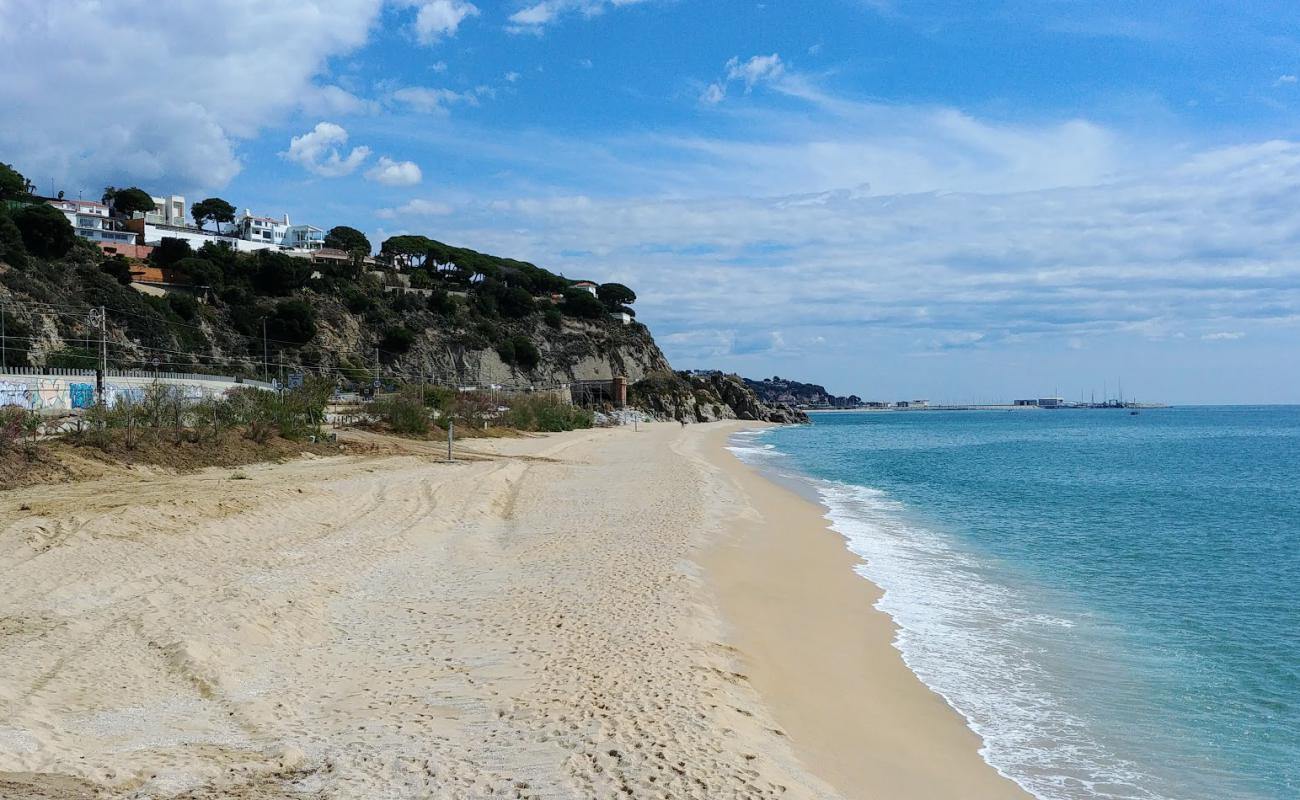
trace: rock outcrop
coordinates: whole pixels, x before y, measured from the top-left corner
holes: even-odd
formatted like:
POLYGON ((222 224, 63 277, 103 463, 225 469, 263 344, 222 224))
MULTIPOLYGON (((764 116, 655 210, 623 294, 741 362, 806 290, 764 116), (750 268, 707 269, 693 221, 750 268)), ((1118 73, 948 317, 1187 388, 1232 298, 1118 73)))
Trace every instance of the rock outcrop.
POLYGON ((809 407, 850 408, 863 405, 862 398, 856 395, 842 396, 832 395, 821 385, 805 383, 775 376, 757 381, 746 378, 744 383, 765 403, 809 407))
POLYGON ((662 419, 674 419, 692 422, 708 422, 726 419, 754 420, 783 424, 808 423, 808 416, 801 411, 785 405, 770 405, 761 401, 739 376, 718 372, 703 374, 661 372, 652 374, 632 385, 630 399, 633 404, 662 419))

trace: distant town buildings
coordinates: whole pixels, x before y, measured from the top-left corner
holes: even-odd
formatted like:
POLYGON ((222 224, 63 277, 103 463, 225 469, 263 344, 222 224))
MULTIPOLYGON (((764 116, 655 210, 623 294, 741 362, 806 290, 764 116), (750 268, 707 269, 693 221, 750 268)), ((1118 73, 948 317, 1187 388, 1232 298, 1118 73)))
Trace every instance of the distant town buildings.
POLYGON ((909 400, 897 401, 894 406, 901 409, 922 408, 927 408, 929 405, 929 401, 924 399, 919 399, 917 400, 909 400))
POLYGON ((1014 406, 1021 407, 1061 408, 1065 406, 1066 402, 1063 398, 1057 397, 1040 398, 1022 399, 1014 401, 1014 406))

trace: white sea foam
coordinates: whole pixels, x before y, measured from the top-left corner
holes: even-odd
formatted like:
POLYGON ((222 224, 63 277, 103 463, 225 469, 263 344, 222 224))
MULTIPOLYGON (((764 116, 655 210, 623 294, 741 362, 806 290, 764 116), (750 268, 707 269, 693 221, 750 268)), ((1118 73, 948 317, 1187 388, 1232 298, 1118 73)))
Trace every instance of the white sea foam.
POLYGON ((1070 620, 1037 611, 1016 589, 990 581, 988 565, 954 545, 948 537, 912 520, 906 508, 876 489, 829 481, 813 481, 833 529, 845 537, 849 549, 864 560, 857 572, 884 590, 878 607, 892 617, 900 628, 895 644, 910 669, 965 717, 986 744, 981 754, 993 766, 1040 798, 1092 798, 1156 800, 1159 796, 1142 789, 1143 775, 1091 737, 1086 719, 1079 718, 1059 702, 1051 687, 1058 678, 1047 671, 1031 645, 1035 633, 1074 626, 1070 620))
POLYGON ((960 713, 984 742, 982 757, 996 769, 1042 800, 1167 800, 1143 788, 1146 776, 1091 736, 1089 721, 1068 710, 1054 689, 1061 677, 1044 666, 1043 637, 1060 636, 1077 622, 1036 607, 1023 593, 989 578, 990 566, 942 533, 916 521, 906 507, 878 490, 850 484, 810 479, 783 469, 782 453, 764 448, 756 436, 734 437, 730 449, 741 459, 783 482, 800 481, 813 490, 827 509, 826 517, 853 553, 864 560, 857 572, 883 589, 878 608, 891 616, 900 629, 894 644, 910 669, 960 713))

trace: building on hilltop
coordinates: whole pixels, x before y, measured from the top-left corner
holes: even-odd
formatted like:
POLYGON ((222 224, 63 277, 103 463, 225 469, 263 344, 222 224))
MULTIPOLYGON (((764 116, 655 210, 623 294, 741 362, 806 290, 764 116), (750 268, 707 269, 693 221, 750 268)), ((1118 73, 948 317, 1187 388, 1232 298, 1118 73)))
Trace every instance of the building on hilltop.
POLYGON ((325 231, 314 226, 308 225, 292 225, 287 228, 282 244, 286 249, 316 251, 323 248, 325 231))
POLYGON ((134 234, 128 231, 115 230, 107 205, 98 202, 83 200, 72 200, 60 198, 45 201, 50 205, 63 213, 79 237, 95 242, 116 245, 134 244, 136 238, 134 234))
POLYGON ((151 223, 146 218, 137 218, 126 221, 126 228, 135 233, 139 245, 158 246, 163 238, 172 238, 187 241, 194 250, 210 242, 243 252, 250 252, 270 248, 275 249, 275 245, 244 240, 230 233, 225 234, 190 226, 151 223))
POLYGON ((587 281, 579 281, 572 284, 570 288, 577 289, 589 292, 593 296, 597 296, 597 284, 587 281))
POLYGON ((242 240, 259 244, 259 249, 270 247, 307 251, 316 251, 323 248, 325 231, 312 225, 291 225, 288 214, 283 215, 281 220, 253 215, 249 209, 245 209, 244 214, 236 220, 234 233, 242 240))
POLYGON ((236 220, 235 231, 238 236, 246 241, 261 242, 269 246, 280 246, 283 242, 289 223, 288 214, 284 215, 283 221, 279 221, 272 218, 253 215, 249 209, 245 209, 243 215, 236 220))
POLYGON ((187 226, 186 213, 186 199, 182 196, 173 194, 164 197, 150 196, 155 205, 154 211, 144 213, 143 218, 147 221, 154 224, 181 226, 187 226))

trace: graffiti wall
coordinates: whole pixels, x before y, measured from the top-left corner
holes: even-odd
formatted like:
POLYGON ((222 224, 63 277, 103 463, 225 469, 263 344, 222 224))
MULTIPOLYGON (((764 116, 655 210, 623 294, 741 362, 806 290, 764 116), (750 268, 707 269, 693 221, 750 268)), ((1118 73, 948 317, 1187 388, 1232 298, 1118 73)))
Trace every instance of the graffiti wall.
MULTIPOLYGON (((94 383, 80 377, 0 375, 0 406, 15 406, 49 415, 58 415, 93 407, 96 401, 94 383)), ((105 400, 111 407, 123 403, 137 403, 143 400, 147 386, 153 381, 147 379, 110 377, 104 387, 105 400)), ((206 381, 190 383, 167 379, 160 379, 165 383, 181 387, 187 400, 194 401, 230 390, 236 385, 221 381, 206 381)))

